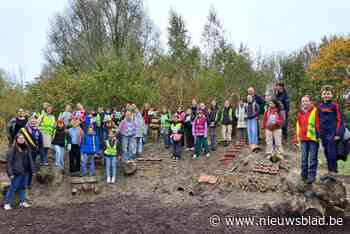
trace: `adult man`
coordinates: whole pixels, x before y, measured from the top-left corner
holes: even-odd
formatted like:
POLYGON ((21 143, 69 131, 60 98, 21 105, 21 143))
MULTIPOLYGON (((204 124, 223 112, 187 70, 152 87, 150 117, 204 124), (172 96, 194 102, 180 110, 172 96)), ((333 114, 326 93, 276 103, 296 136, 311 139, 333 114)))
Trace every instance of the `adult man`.
POLYGON ((282 105, 285 119, 284 123, 282 127, 282 133, 284 138, 286 139, 288 136, 288 123, 289 105, 289 97, 287 91, 286 91, 283 83, 280 82, 276 84, 274 88, 275 92, 276 98, 282 105))

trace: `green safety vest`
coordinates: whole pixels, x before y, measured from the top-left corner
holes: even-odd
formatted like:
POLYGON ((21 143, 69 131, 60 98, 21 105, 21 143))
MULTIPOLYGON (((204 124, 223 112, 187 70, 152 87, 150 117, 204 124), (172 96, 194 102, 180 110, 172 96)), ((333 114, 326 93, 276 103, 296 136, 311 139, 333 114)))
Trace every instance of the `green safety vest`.
MULTIPOLYGON (((318 142, 317 136, 316 133, 316 114, 317 108, 313 107, 313 109, 310 114, 308 121, 307 132, 307 137, 312 141, 318 142)), ((299 137, 300 131, 301 125, 300 127, 298 122, 297 120, 296 130, 297 142, 299 142, 299 137)))
POLYGON ((167 114, 161 114, 160 120, 161 124, 161 128, 164 129, 169 129, 171 125, 170 120, 170 115, 169 113, 167 114))
POLYGON ((50 115, 44 114, 44 116, 42 120, 39 128, 42 133, 52 136, 55 129, 56 123, 55 117, 54 115, 50 115))
MULTIPOLYGON (((232 121, 233 119, 233 115, 232 117, 233 112, 233 108, 231 106, 229 109, 229 120, 232 121)), ((220 123, 222 123, 224 118, 224 110, 223 108, 220 114, 220 120, 219 118, 220 123)))
POLYGON ((104 153, 105 153, 106 156, 116 156, 117 154, 117 146, 116 142, 115 145, 111 146, 109 140, 105 141, 106 145, 106 149, 104 153))
POLYGON ((99 113, 97 113, 96 118, 96 127, 101 127, 102 125, 101 114, 99 113))
POLYGON ((177 131, 175 130, 180 131, 182 127, 182 124, 181 123, 173 124, 175 123, 171 124, 171 131, 177 131))

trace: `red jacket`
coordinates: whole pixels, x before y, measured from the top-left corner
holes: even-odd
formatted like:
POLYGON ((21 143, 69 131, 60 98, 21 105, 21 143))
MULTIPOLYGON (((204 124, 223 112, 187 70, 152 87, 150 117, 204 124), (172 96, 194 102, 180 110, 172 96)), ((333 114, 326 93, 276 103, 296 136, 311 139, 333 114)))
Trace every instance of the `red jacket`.
POLYGON ((280 111, 278 113, 276 108, 270 108, 265 112, 263 120, 262 127, 263 128, 271 130, 275 130, 276 129, 281 128, 284 122, 284 118, 280 111), (270 122, 273 118, 274 117, 273 123, 270 123, 270 122))
POLYGON ((151 123, 151 118, 148 113, 150 111, 148 110, 144 110, 142 114, 142 115, 144 119, 145 124, 148 125, 151 123))
MULTIPOLYGON (((312 125, 310 127, 309 122, 310 116, 315 107, 310 108, 307 112, 301 111, 299 112, 297 116, 297 123, 299 127, 299 131, 297 133, 298 135, 296 136, 299 141, 309 141, 313 140, 311 139, 307 136, 308 130, 312 125)), ((317 110, 316 109, 315 121, 315 125, 319 121, 318 118, 317 110)), ((314 129, 316 126, 313 126, 314 129)), ((297 142, 296 138, 295 141, 296 142, 297 142)))

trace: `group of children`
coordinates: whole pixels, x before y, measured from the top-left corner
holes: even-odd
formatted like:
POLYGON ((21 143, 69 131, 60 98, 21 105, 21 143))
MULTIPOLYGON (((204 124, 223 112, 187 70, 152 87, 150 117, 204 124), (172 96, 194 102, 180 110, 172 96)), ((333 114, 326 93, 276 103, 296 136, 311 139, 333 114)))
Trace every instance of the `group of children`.
MULTIPOLYGON (((26 188, 31 186, 32 176, 37 166, 37 157, 40 156, 40 165, 48 165, 48 153, 50 149, 54 149, 55 165, 64 172, 64 153, 69 150, 69 170, 72 176, 93 176, 95 172, 95 157, 103 157, 106 179, 107 183, 115 183, 117 174, 118 155, 122 156, 123 161, 130 162, 142 154, 144 145, 150 125, 157 112, 150 108, 147 103, 141 112, 135 104, 129 104, 119 111, 108 108, 104 109, 100 107, 95 111, 86 111, 82 104, 78 103, 74 112, 69 104, 65 107, 65 111, 59 114, 57 121, 53 111, 53 107, 49 103, 44 103, 42 112, 28 115, 20 108, 17 117, 10 121, 9 132, 9 141, 14 144, 8 154, 8 173, 12 180, 11 186, 5 198, 5 209, 11 209, 10 203, 16 190, 21 189, 21 206, 26 207, 30 206, 24 200, 26 188)), ((239 100, 235 108, 231 104, 230 100, 226 100, 220 109, 214 99, 208 109, 203 102, 198 105, 196 99, 192 99, 192 106, 185 111, 181 105, 174 114, 164 106, 158 116, 160 125, 159 133, 162 137, 165 148, 171 148, 171 158, 175 161, 181 159, 182 150, 185 145, 188 151, 193 151, 193 159, 198 159, 203 151, 206 158, 210 157, 210 150, 215 151, 218 145, 217 130, 221 127, 221 137, 225 146, 229 145, 232 140, 233 130, 237 133, 237 140, 242 141, 247 141, 253 153, 258 147, 261 134, 260 129, 264 129, 266 144, 266 156, 278 155, 279 159, 283 159, 284 152, 282 144, 282 139, 288 116, 289 106, 288 96, 284 90, 281 100, 268 95, 263 99, 255 94, 255 90, 249 87, 247 99, 239 100)), ((297 117, 297 123, 295 143, 300 144, 302 157, 301 169, 301 176, 304 182, 312 183, 316 180, 317 166, 317 157, 320 139, 324 148, 329 170, 331 176, 337 172, 337 142, 341 141, 349 143, 350 134, 346 128, 338 104, 332 101, 334 90, 329 86, 324 86, 321 91, 322 102, 318 105, 313 105, 310 96, 304 96, 301 101, 301 109, 297 117)))

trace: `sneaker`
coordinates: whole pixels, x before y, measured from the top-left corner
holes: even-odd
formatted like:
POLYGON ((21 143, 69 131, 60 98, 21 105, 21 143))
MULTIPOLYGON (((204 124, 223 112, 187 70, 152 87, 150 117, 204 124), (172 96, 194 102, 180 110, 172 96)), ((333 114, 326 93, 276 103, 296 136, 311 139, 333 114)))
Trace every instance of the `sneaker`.
POLYGON ((4 210, 11 210, 12 208, 10 204, 5 204, 4 206, 4 210))
POLYGON ((197 155, 193 155, 193 159, 198 159, 198 156, 197 155))
POLYGON ((306 181, 307 184, 312 184, 317 180, 314 178, 308 178, 306 181))
POLYGON ((210 154, 208 152, 206 155, 206 158, 209 158, 210 156, 210 154))
POLYGON ((111 177, 107 177, 107 182, 108 184, 111 183, 111 177))
POLYGON ((194 151, 195 148, 193 146, 191 149, 190 147, 190 151, 194 151))
POLYGON ((22 202, 21 204, 20 202, 20 207, 23 208, 29 208, 32 206, 26 202, 22 202))
POLYGON ((111 180, 111 183, 114 184, 115 182, 115 177, 113 176, 111 180))

